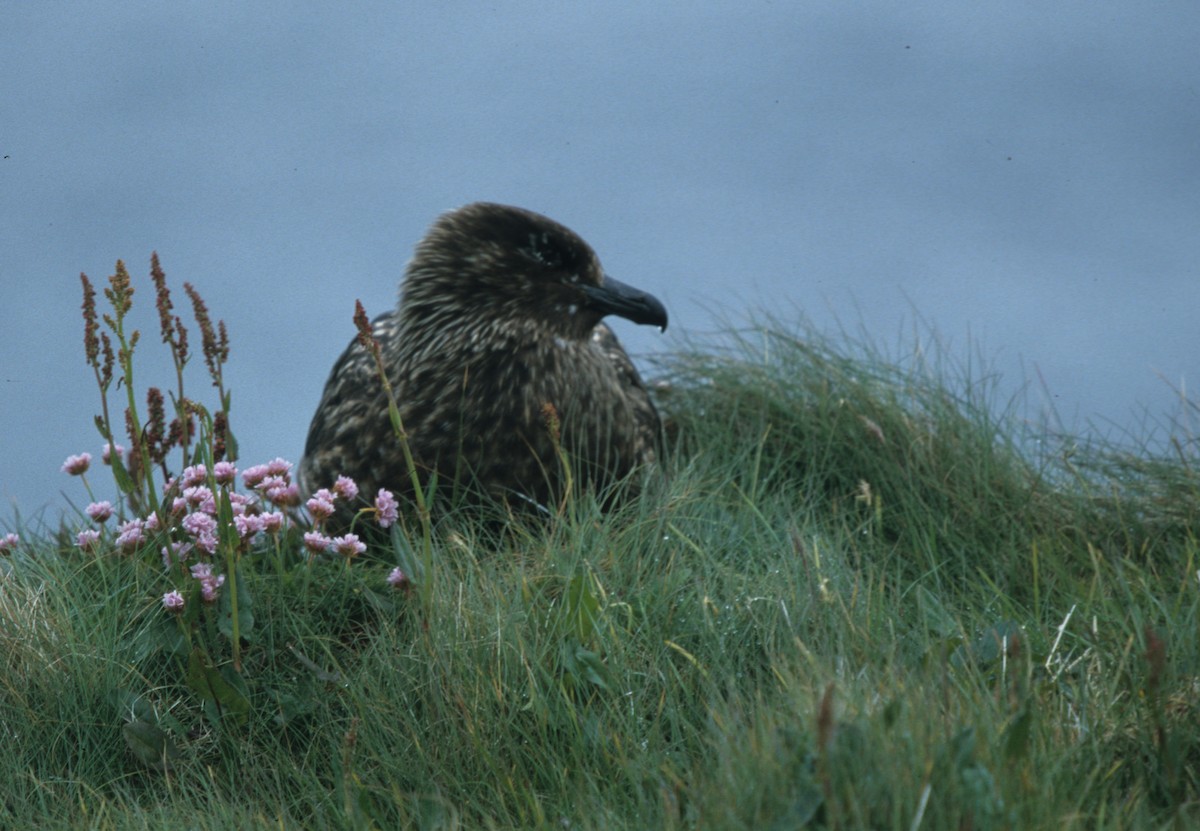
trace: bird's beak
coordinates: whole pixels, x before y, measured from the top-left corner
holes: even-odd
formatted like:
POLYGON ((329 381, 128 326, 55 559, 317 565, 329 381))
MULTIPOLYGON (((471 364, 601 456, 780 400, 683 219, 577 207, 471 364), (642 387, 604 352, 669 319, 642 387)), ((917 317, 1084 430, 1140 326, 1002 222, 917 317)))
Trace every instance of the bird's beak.
POLYGON ((662 332, 667 328, 668 320, 667 311, 660 301, 652 295, 605 275, 602 283, 598 286, 588 286, 584 288, 589 308, 604 315, 614 314, 640 324, 651 324, 659 327, 662 332))

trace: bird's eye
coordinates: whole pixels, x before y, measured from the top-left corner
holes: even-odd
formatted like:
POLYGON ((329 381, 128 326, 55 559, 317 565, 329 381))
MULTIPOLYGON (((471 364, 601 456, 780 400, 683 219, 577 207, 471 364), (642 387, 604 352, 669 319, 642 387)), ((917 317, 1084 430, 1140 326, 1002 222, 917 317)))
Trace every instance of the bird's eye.
POLYGON ((558 241, 545 232, 539 233, 530 233, 526 244, 520 248, 520 252, 548 268, 555 269, 562 268, 571 257, 570 252, 563 250, 558 241))

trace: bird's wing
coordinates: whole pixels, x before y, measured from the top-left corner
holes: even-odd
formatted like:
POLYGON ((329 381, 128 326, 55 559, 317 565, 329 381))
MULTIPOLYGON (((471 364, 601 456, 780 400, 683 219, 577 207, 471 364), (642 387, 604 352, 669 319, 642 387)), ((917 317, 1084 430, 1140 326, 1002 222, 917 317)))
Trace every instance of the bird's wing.
MULTIPOLYGON (((363 468, 378 450, 362 444, 378 437, 380 412, 387 412, 374 358, 355 337, 333 366, 308 432, 301 469, 302 487, 307 491, 322 487, 330 487, 337 475, 344 473, 356 478, 367 473, 363 468)), ((385 341, 394 334, 394 312, 378 316, 372 323, 376 338, 385 341)))
POLYGON ((622 392, 630 403, 638 426, 636 454, 642 463, 651 463, 657 460, 663 445, 662 425, 659 414, 641 377, 628 354, 610 328, 605 323, 599 323, 592 332, 592 341, 608 358, 622 383, 622 392))

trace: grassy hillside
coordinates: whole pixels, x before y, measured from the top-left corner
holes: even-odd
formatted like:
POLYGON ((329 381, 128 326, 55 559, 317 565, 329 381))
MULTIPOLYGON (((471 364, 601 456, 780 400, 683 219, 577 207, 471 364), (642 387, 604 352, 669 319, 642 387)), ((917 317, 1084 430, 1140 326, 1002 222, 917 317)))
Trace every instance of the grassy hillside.
POLYGON ((185 590, 185 612, 165 610, 161 596, 185 583, 164 570, 158 538, 118 550, 108 531, 91 553, 75 545, 88 517, 69 517, 62 529, 26 528, 0 565, 1 828, 872 828, 921 829, 1190 827, 1200 821, 1200 557, 1200 485, 1196 439, 1178 424, 1174 455, 1157 458, 1062 440, 1037 456, 965 371, 885 360, 866 346, 769 324, 725 350, 702 349, 670 358, 663 401, 673 423, 668 476, 617 513, 603 514, 585 494, 570 501, 555 519, 502 522, 462 510, 436 516, 425 555, 419 524, 404 520, 360 557, 304 556, 299 529, 290 526, 247 547, 226 534, 215 560, 230 578, 212 605, 185 590), (387 578, 396 565, 410 580, 395 588, 387 578))

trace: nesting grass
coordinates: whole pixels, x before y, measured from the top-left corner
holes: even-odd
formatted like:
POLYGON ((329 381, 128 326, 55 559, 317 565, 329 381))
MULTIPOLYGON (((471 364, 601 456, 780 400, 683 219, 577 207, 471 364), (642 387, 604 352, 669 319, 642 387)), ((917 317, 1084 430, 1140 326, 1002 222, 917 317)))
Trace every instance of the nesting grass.
POLYGON ((1068 457, 1033 454, 968 373, 885 359, 867 346, 770 323, 727 348, 690 350, 668 361, 674 452, 667 480, 613 514, 580 495, 560 520, 499 525, 462 512, 442 515, 434 529, 433 574, 414 575, 429 597, 390 589, 387 570, 419 559, 402 535, 357 562, 245 569, 257 623, 241 654, 252 688, 248 718, 214 720, 197 702, 178 656, 146 649, 146 636, 165 616, 157 557, 80 555, 57 530, 20 528, 24 542, 0 567, 0 783, 0 826, 51 828, 926 828, 1080 828, 1187 827, 1200 820, 1200 583, 1196 529, 1200 506, 1196 443, 1179 424, 1172 457, 1092 447, 1068 457), (147 755, 129 725, 151 725, 173 752, 147 755))

